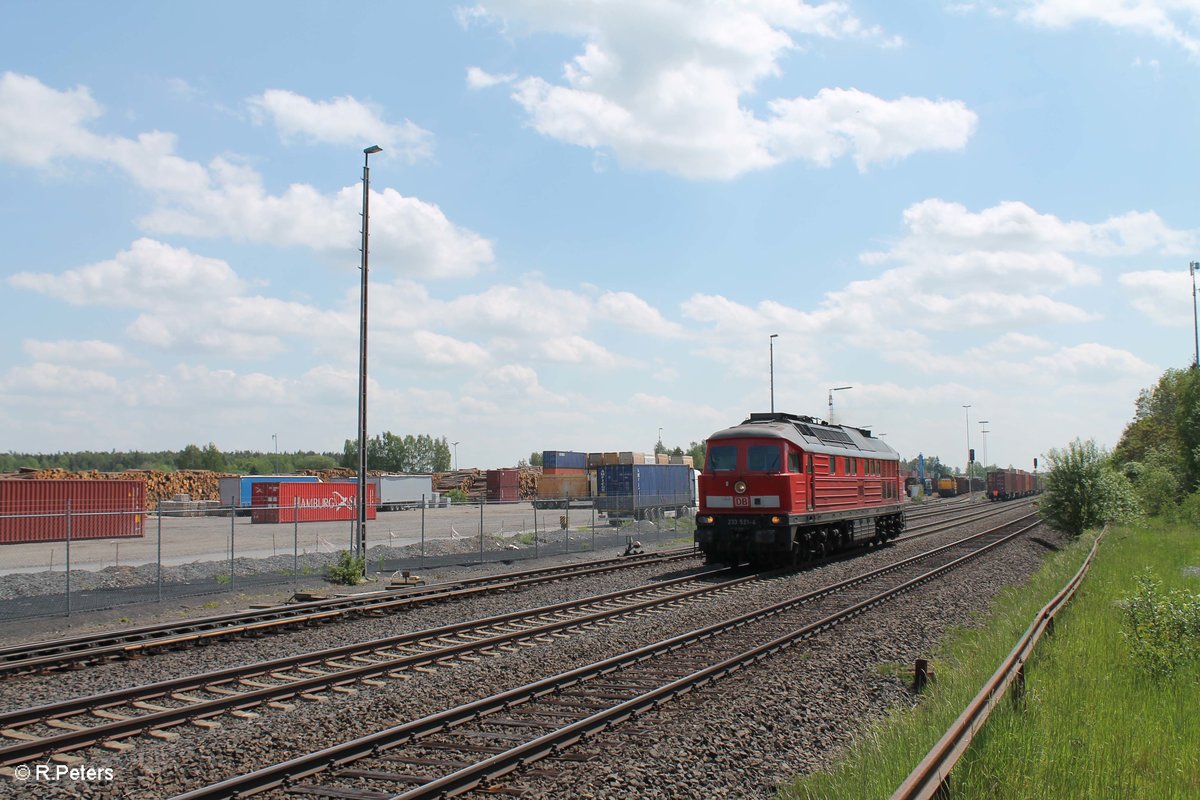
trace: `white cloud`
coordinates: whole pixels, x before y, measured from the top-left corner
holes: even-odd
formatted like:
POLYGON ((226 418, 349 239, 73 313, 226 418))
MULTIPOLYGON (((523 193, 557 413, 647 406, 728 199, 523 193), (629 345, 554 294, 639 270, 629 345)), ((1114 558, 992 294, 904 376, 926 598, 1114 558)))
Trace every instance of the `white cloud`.
MULTIPOLYGON (((974 131, 978 117, 961 102, 906 97, 890 101, 853 89, 825 89, 812 98, 767 98, 767 116, 758 116, 743 103, 763 79, 780 75, 782 58, 799 47, 795 36, 859 40, 895 47, 876 26, 866 26, 841 3, 806 4, 795 0, 760 0, 736 4, 666 0, 571 4, 494 1, 473 8, 469 20, 493 19, 510 31, 549 32, 584 40, 583 51, 564 66, 562 84, 535 75, 513 80, 513 99, 525 109, 534 128, 546 136, 602 152, 610 149, 622 163, 632 167, 663 170, 698 179, 728 179, 798 158, 823 166, 845 155, 853 158, 861 171, 876 163, 889 163, 922 150, 961 150, 974 131)), ((499 82, 477 67, 469 70, 468 83, 476 88, 499 82)))
POLYGON ((365 146, 377 144, 383 147, 385 157, 398 153, 411 162, 428 157, 432 154, 432 134, 408 120, 400 124, 386 123, 379 110, 350 96, 339 97, 326 101, 316 101, 287 90, 271 89, 246 101, 258 122, 270 116, 284 140, 296 137, 324 144, 365 146))
MULTIPOLYGON (((204 237, 225 237, 238 241, 311 248, 340 260, 357 260, 358 238, 351 233, 360 229, 361 187, 349 185, 329 196, 306 184, 292 184, 279 196, 267 193, 259 173, 228 158, 216 157, 206 167, 177 156, 175 135, 156 131, 140 134, 136 139, 98 136, 87 128, 102 112, 85 87, 59 92, 34 78, 9 72, 0 76, 0 159, 49 170, 63 159, 77 158, 111 164, 124 171, 135 184, 153 194, 158 206, 138 221, 143 228, 160 236, 171 234, 204 237)), ((439 207, 386 188, 373 192, 371 209, 373 266, 421 277, 461 277, 475 274, 495 261, 491 241, 450 221, 439 207)))
POLYGON ((1153 270, 1124 273, 1119 278, 1119 282, 1132 306, 1147 316, 1158 326, 1176 326, 1194 323, 1194 315, 1191 277, 1180 269, 1175 271, 1153 270))
POLYGON ((118 379, 99 370, 81 368, 69 365, 37 362, 29 366, 13 368, 0 383, 0 387, 14 393, 54 396, 93 397, 98 400, 100 395, 113 395, 119 387, 118 379))
POLYGON ((22 341, 22 350, 35 361, 57 364, 85 364, 95 366, 131 366, 143 363, 118 345, 108 342, 96 340, 64 340, 50 341, 26 339, 22 341))
MULTIPOLYGON (((876 277, 854 281, 827 293, 813 308, 792 308, 770 300, 749 306, 719 295, 694 294, 682 308, 684 316, 708 325, 712 334, 760 337, 775 331, 789 339, 809 342, 825 354, 831 334, 840 344, 870 348, 892 363, 908 364, 922 371, 954 368, 955 357, 916 358, 909 350, 924 334, 941 338, 946 332, 1007 331, 988 351, 969 354, 976 363, 987 363, 990 354, 1044 348, 1047 342, 1027 334, 1011 333, 1049 324, 1076 324, 1099 318, 1093 311, 1053 296, 1070 288, 1101 284, 1101 270, 1074 260, 1073 253, 1104 257, 1174 253, 1196 241, 1196 232, 1170 229, 1153 213, 1129 213, 1096 223, 1062 220, 1019 203, 1002 203, 975 213, 956 203, 933 199, 914 204, 903 213, 907 232, 887 251, 863 253, 862 261, 869 266, 888 266, 876 277), (894 334, 881 341, 875 334, 884 329, 894 334)), ((1158 297, 1157 279, 1140 273, 1138 278, 1122 278, 1138 298, 1158 297)), ((722 345, 714 344, 709 352, 727 361, 722 345)))
POLYGON ((1200 57, 1200 39, 1197 35, 1197 24, 1200 20, 1200 6, 1193 0, 1023 0, 1015 12, 1017 19, 1037 26, 1055 29, 1067 28, 1082 23, 1097 22, 1116 28, 1152 36, 1180 46, 1194 58, 1200 57))
POLYGON ((517 76, 513 74, 491 74, 477 67, 469 67, 467 71, 467 84, 469 88, 476 89, 484 89, 493 87, 497 85, 509 83, 513 82, 517 76))
POLYGON ((659 311, 637 296, 629 292, 606 292, 596 302, 598 316, 622 328, 643 332, 666 338, 683 336, 683 329, 679 324, 665 320, 659 311))
POLYGON ((241 283, 231 268, 221 260, 203 257, 158 241, 142 238, 114 258, 55 275, 23 272, 11 276, 7 281, 14 286, 40 292, 75 305, 102 305, 150 308, 164 303, 185 304, 196 300, 198 287, 204 287, 205 295, 212 298, 232 296, 241 290, 241 283))

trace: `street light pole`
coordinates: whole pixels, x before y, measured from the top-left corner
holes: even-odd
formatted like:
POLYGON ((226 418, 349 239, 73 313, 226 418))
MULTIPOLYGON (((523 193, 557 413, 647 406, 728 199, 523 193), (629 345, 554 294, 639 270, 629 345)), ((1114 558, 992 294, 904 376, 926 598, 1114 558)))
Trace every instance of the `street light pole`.
POLYGON ((773 415, 775 410, 774 401, 773 362, 773 340, 778 337, 778 334, 769 334, 770 376, 770 410, 773 415))
POLYGON ((987 451, 986 434, 991 432, 985 429, 989 421, 985 420, 980 420, 979 423, 981 425, 982 441, 982 454, 981 465, 985 474, 988 463, 987 456, 987 451))
POLYGON ((1194 329, 1195 351, 1195 360, 1193 366, 1200 370, 1200 325, 1198 322, 1196 280, 1196 272, 1200 270, 1200 262, 1194 261, 1189 263, 1189 271, 1192 279, 1193 295, 1194 329))
POLYGON ((454 448, 454 470, 456 471, 458 470, 457 455, 457 447, 460 442, 456 441, 451 444, 454 448))
POLYGON ((970 442, 969 411, 971 404, 962 405, 965 410, 966 418, 967 454, 967 464, 968 494, 969 500, 972 492, 971 479, 971 466, 972 464, 970 442))
POLYGON ((852 389, 852 386, 842 386, 828 389, 828 424, 832 425, 834 424, 833 415, 833 403, 832 396, 833 392, 838 391, 852 389))
POLYGON ((358 457, 356 507, 357 522, 355 555, 365 558, 366 552, 367 452, 367 418, 368 290, 369 216, 369 156, 382 150, 380 146, 374 145, 364 149, 361 262, 360 315, 360 348, 358 402, 358 457))

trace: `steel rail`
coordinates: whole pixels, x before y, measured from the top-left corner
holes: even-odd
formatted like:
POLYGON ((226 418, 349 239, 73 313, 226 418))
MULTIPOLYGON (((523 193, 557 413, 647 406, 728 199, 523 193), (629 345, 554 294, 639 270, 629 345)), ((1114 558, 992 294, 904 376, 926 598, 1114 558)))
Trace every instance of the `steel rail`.
POLYGON ((763 578, 759 575, 745 575, 719 583, 671 593, 672 589, 732 570, 725 568, 604 594, 345 646, 119 690, 0 714, 0 731, 19 731, 19 727, 53 720, 61 722, 77 715, 168 698, 190 691, 216 692, 222 696, 174 708, 151 708, 151 713, 114 720, 0 747, 0 767, 48 755, 212 717, 234 710, 246 710, 316 692, 334 686, 343 686, 403 670, 454 659, 475 652, 494 650, 518 641, 543 637, 616 617, 629 616, 660 606, 719 592, 763 578), (230 687, 241 681, 266 676, 283 681, 282 674, 318 665, 337 670, 239 692, 230 687), (445 643, 456 636, 572 612, 584 615, 555 620, 516 630, 463 642, 445 643), (590 612, 585 609, 665 592, 669 594, 590 612), (398 656, 383 654, 380 650, 407 647, 437 647, 398 656), (370 653, 381 660, 350 667, 330 663, 363 658, 370 653))
POLYGON ((1038 612, 1032 623, 1001 664, 946 732, 892 795, 892 800, 930 800, 938 796, 956 764, 968 750, 975 736, 985 724, 996 706, 1014 684, 1023 684, 1025 665, 1044 633, 1051 629, 1054 617, 1076 593, 1088 571, 1107 528, 1096 539, 1088 555, 1071 580, 1038 612))
MULTIPOLYGON (((834 592, 898 570, 958 546, 993 535, 1004 528, 1024 522, 1024 518, 867 573, 776 604, 519 687, 242 775, 178 795, 174 800, 209 800, 245 796, 289 784, 327 770, 333 770, 433 733, 552 695, 596 676, 609 675, 621 669, 758 622, 834 592)), ((950 562, 741 654, 697 671, 493 757, 399 796, 406 798, 454 795, 529 763, 630 716, 668 701, 673 697, 720 678, 844 621, 933 579, 1039 525, 1035 521, 950 562)))
POLYGON ((162 623, 110 632, 10 646, 0 650, 0 675, 54 670, 85 662, 139 656, 153 649, 184 646, 240 635, 259 635, 288 627, 327 621, 339 617, 393 613, 414 606, 460 596, 519 588, 535 584, 693 557, 693 551, 678 551, 591 561, 579 564, 468 578, 405 591, 380 590, 349 596, 199 618, 182 622, 162 623))

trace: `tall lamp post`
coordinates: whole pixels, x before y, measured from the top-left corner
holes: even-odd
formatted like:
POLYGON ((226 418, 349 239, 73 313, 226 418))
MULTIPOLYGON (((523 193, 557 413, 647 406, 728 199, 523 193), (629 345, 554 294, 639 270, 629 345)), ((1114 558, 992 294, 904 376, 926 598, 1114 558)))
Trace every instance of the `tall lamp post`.
POLYGON ((1195 356, 1194 367, 1200 369, 1200 324, 1198 324, 1197 299, 1196 282, 1196 272, 1200 270, 1200 262, 1194 261, 1189 263, 1189 271, 1192 279, 1193 289, 1194 334, 1195 346, 1195 356))
POLYGON ((971 475, 971 467, 973 459, 971 457, 969 418, 969 414, 970 404, 965 404, 961 407, 965 408, 966 420, 967 452, 967 464, 968 494, 969 500, 972 494, 971 475))
POLYGON ((833 392, 838 391, 852 389, 852 386, 842 386, 828 389, 828 423, 832 426, 834 422, 833 417, 833 400, 832 398, 833 392))
POLYGON ((454 450, 454 470, 456 471, 458 470, 457 455, 457 447, 460 442, 456 441, 452 443, 454 450))
POLYGON ((770 359, 769 363, 770 375, 770 410, 773 415, 775 410, 774 403, 773 361, 773 339, 778 338, 778 334, 769 334, 769 355, 770 359))
POLYGON ((274 467, 275 471, 278 472, 280 467, 278 461, 278 451, 277 434, 273 433, 272 436, 274 447, 275 460, 274 467))
POLYGON ((986 475, 986 468, 988 464, 987 455, 987 449, 986 434, 991 431, 986 430, 986 425, 990 422, 986 420, 980 420, 982 439, 982 444, 981 448, 982 458, 980 462, 982 469, 986 475))
POLYGON ((358 464, 356 510, 357 523, 356 538, 356 555, 365 558, 366 550, 367 489, 366 485, 367 471, 367 389, 368 277, 369 203, 369 156, 383 150, 377 144, 364 149, 362 219, 360 314, 360 346, 358 404, 358 464))

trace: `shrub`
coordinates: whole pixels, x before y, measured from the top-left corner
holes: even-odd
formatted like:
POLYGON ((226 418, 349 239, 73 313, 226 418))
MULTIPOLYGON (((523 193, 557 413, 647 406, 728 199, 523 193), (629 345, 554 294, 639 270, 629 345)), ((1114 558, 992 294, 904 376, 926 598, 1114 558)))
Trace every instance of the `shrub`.
POLYGON ((353 557, 349 551, 343 550, 339 553, 338 562, 327 566, 326 570, 328 579, 333 582, 344 585, 355 585, 363 581, 366 561, 365 556, 353 557))
POLYGON ((1139 504, 1132 485, 1126 475, 1113 469, 1108 455, 1091 440, 1083 442, 1077 439, 1064 450, 1052 450, 1046 455, 1050 469, 1046 477, 1045 495, 1039 504, 1041 515, 1050 525, 1072 536, 1078 536, 1087 530, 1109 522, 1129 520, 1139 515, 1139 504))
POLYGON ((1200 653, 1200 597, 1183 591, 1163 592, 1158 581, 1147 573, 1136 577, 1138 587, 1134 594, 1121 602, 1125 622, 1123 636, 1130 645, 1133 657, 1155 676, 1168 675, 1189 660, 1195 660, 1200 653))

